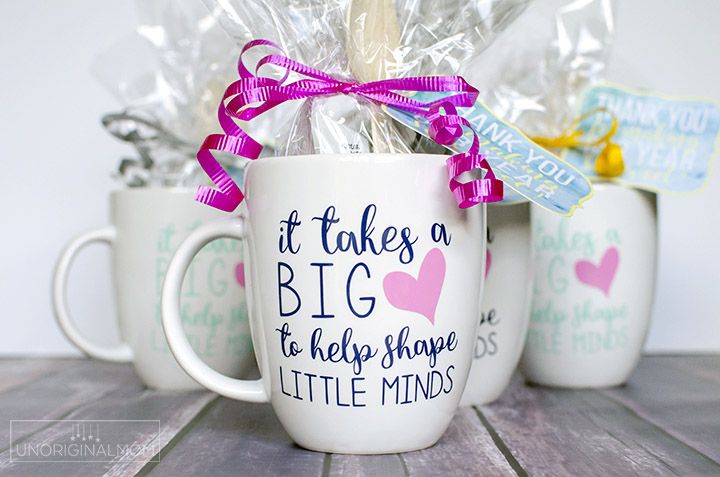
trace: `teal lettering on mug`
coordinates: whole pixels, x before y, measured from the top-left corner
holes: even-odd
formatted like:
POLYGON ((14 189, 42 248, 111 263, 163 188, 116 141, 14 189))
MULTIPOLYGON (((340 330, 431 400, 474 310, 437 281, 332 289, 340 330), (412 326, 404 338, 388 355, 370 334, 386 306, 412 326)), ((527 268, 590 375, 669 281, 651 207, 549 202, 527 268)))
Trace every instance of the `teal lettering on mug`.
POLYGON ((161 229, 160 233, 160 237, 157 243, 157 251, 161 253, 168 253, 168 254, 173 252, 172 242, 172 238, 175 233, 175 228, 173 224, 169 224, 161 229))
POLYGON ((550 260, 548 268, 548 283, 552 291, 556 293, 562 293, 567 289, 568 281, 563 275, 565 264, 564 256, 557 255, 550 260), (560 267, 560 271, 558 271, 558 267, 560 267))
POLYGON ((568 231, 568 220, 559 220, 557 227, 554 231, 546 231, 541 223, 537 223, 535 230, 535 247, 537 252, 571 252, 575 251, 580 253, 585 257, 592 257, 595 252, 595 241, 590 233, 585 233, 577 232, 570 234, 568 231))
POLYGON ((199 356, 206 358, 214 357, 215 353, 215 343, 214 341, 216 336, 215 329, 212 329, 211 332, 202 336, 190 333, 185 334, 191 346, 199 356))
POLYGON ((562 336, 559 329, 557 328, 550 330, 530 328, 528 331, 527 342, 527 346, 544 353, 558 354, 561 352, 562 344, 562 336))
POLYGON ((184 279, 183 283, 182 298, 190 298, 199 297, 196 288, 196 280, 197 258, 191 264, 188 269, 184 279))
POLYGON ((241 245, 239 241, 232 240, 226 239, 216 239, 206 245, 199 253, 222 255, 229 255, 239 253, 241 245))
POLYGON ((537 299, 543 292, 536 288, 536 303, 531 313, 531 320, 534 326, 529 332, 528 345, 541 352, 555 353, 555 346, 563 344, 576 354, 593 354, 626 347, 628 343, 626 321, 629 315, 628 304, 612 302, 607 294, 618 263, 616 246, 622 243, 621 235, 616 228, 608 228, 597 237, 582 231, 570 232, 567 220, 561 220, 555 229, 547 232, 540 223, 535 228, 535 247, 538 255, 553 254, 543 260, 546 265, 547 288, 557 294, 566 294, 571 290, 570 283, 576 280, 598 293, 597 298, 573 302, 573 297, 564 297, 563 302, 568 305, 559 310, 554 301, 549 299, 539 304, 537 299), (595 255, 598 237, 605 250, 598 263, 595 255))
POLYGON ((222 258, 217 258, 212 261, 208 267, 208 287, 212 294, 219 297, 225 295, 228 288, 228 284, 227 280, 222 278, 222 275, 216 272, 226 272, 225 260, 222 258))
POLYGON ((627 332, 627 327, 624 326, 617 329, 609 327, 601 331, 590 331, 576 332, 572 334, 572 352, 579 354, 591 354, 618 349, 622 349, 626 347, 628 343, 627 332))
POLYGON ((607 230, 606 236, 606 240, 611 244, 620 245, 621 241, 619 233, 617 229, 611 228, 607 230))
MULTIPOLYGON (((207 244, 193 260, 184 279, 182 293, 181 319, 189 341, 200 357, 209 358, 221 353, 239 356, 249 352, 251 344, 247 329, 247 312, 245 306, 241 303, 226 311, 216 310, 212 301, 200 301, 201 295, 218 297, 222 297, 231 292, 230 284, 235 282, 230 278, 236 271, 227 265, 233 257, 239 258, 239 244, 228 239, 220 239, 207 244), (218 341, 220 326, 225 326, 232 334, 226 338, 224 342, 218 341)), ((157 299, 153 328, 150 333, 150 349, 156 352, 166 354, 170 352, 161 328, 161 320, 159 299, 164 278, 171 258, 182 236, 178 235, 179 228, 173 223, 168 223, 159 229, 156 244, 157 256, 155 262, 155 284, 157 299)), ((202 221, 196 221, 186 231, 194 230, 201 225, 202 221)))
POLYGON ((232 308, 230 315, 230 320, 228 325, 230 330, 235 329, 239 327, 245 330, 248 320, 247 309, 244 305, 239 305, 232 308))
POLYGON ((192 311, 192 305, 186 303, 181 306, 181 319, 184 326, 205 326, 210 328, 214 328, 220 325, 224 320, 223 316, 213 310, 211 303, 207 303, 199 310, 192 311))
POLYGON ((223 353, 239 356, 243 355, 248 352, 252 351, 252 344, 251 335, 244 333, 231 335, 226 338, 223 349, 223 353))
POLYGON ((548 299, 544 305, 532 308, 530 319, 533 323, 544 324, 549 324, 558 327, 564 322, 568 320, 567 312, 559 308, 555 308, 554 302, 548 299))
POLYGON ((610 324, 615 321, 627 318, 627 303, 620 306, 611 306, 599 307, 595 306, 591 300, 587 300, 581 304, 574 305, 573 321, 572 322, 573 328, 578 328, 586 324, 593 324, 599 322, 606 322, 610 324))

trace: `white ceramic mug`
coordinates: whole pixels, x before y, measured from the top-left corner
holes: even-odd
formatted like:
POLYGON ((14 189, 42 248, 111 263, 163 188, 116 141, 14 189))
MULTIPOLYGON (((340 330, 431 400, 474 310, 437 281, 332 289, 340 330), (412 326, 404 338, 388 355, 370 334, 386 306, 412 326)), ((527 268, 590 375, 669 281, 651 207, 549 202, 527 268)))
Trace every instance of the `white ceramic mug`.
POLYGON ((461 405, 483 405, 496 400, 506 388, 519 361, 525 341, 528 327, 530 302, 532 291, 533 264, 530 237, 530 206, 528 202, 510 205, 490 204, 487 210, 487 248, 485 270, 486 279, 483 293, 482 310, 474 352, 474 359, 461 405))
MULTIPOLYGON (((177 365, 166 343, 160 320, 160 293, 165 272, 177 245, 194 229, 224 215, 194 202, 194 192, 189 190, 156 188, 138 188, 112 192, 110 198, 112 225, 82 235, 73 240, 61 254, 53 279, 53 303, 56 318, 65 335, 79 348, 91 357, 111 361, 132 362, 141 380, 150 387, 161 389, 193 389, 201 387, 177 365), (65 296, 68 273, 73 259, 83 247, 96 242, 108 243, 112 249, 112 270, 120 333, 124 343, 116 347, 99 346, 85 338, 71 319, 65 296)), ((211 243, 194 261, 183 288, 183 324, 197 352, 211 365, 233 375, 238 375, 253 368, 254 362, 245 302, 241 244, 234 241, 225 240, 211 243)))
POLYGON ((536 272, 529 333, 521 364, 528 381, 544 385, 579 388, 616 386, 625 383, 639 361, 650 321, 655 281, 657 232, 656 195, 607 183, 594 184, 594 195, 571 218, 563 218, 533 207, 531 213, 536 272))
POLYGON ((483 275, 485 221, 483 205, 460 210, 449 191, 444 156, 417 154, 354 154, 263 158, 250 164, 246 172, 244 212, 240 217, 201 227, 181 244, 170 265, 163 290, 163 321, 170 348, 188 373, 211 390, 234 399, 271 403, 282 425, 299 445, 313 450, 343 453, 390 453, 420 449, 434 444, 446 429, 458 405, 471 363, 483 275), (178 314, 178 295, 183 274, 195 253, 209 240, 228 236, 244 241, 248 271, 248 302, 253 343, 263 379, 249 382, 228 378, 200 361, 184 337, 178 314))

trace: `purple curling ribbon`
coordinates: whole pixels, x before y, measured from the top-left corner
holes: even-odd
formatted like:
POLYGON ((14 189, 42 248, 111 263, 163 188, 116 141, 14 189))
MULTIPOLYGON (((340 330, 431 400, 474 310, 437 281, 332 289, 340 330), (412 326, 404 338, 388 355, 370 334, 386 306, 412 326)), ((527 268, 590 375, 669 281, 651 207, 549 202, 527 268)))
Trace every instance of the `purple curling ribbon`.
POLYGON ((428 118, 430 125, 430 137, 441 145, 453 144, 463 133, 463 128, 467 128, 473 133, 474 139, 468 151, 451 156, 447 161, 450 188, 460 208, 467 208, 479 203, 501 201, 503 196, 503 184, 495 176, 484 155, 479 153, 479 140, 470 123, 457 114, 456 107, 469 107, 477 100, 478 91, 459 76, 435 76, 382 80, 362 84, 354 81, 342 81, 328 74, 279 54, 267 55, 258 62, 254 74, 245 67, 242 58, 246 51, 257 46, 279 47, 269 40, 252 40, 243 47, 238 63, 239 79, 228 86, 218 107, 218 118, 224 134, 211 134, 204 141, 197 154, 198 162, 217 188, 199 187, 195 200, 224 211, 234 211, 244 198, 240 189, 213 155, 211 151, 222 151, 254 160, 259 156, 263 146, 238 127, 234 120, 250 121, 261 114, 286 101, 341 94, 352 94, 376 103, 402 109, 428 118), (448 96, 432 102, 418 102, 395 91, 427 91, 448 93, 448 96), (279 80, 258 75, 259 68, 268 64, 283 68, 286 74, 279 80), (486 172, 481 179, 460 182, 460 175, 483 168, 486 172), (291 71, 305 78, 284 85, 291 71))

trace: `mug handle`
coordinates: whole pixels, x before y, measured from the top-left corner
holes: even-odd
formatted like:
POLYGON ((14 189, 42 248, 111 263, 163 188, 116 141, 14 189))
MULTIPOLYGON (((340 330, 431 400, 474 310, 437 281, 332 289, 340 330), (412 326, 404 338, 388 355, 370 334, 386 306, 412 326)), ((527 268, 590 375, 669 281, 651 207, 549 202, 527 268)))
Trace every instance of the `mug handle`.
POLYGON ((183 330, 180 314, 180 296, 183 279, 194 256, 208 243, 219 238, 231 238, 244 241, 245 235, 244 220, 240 217, 233 218, 207 223, 194 230, 180 245, 171 260, 167 270, 163 286, 161 305, 163 326, 169 347, 180 366, 196 381, 207 388, 229 398, 252 402, 270 402, 261 377, 257 380, 245 380, 232 378, 218 372, 203 362, 192 348, 183 330))
POLYGON ((132 362, 133 354, 129 346, 125 343, 115 346, 102 346, 91 342, 80 333, 70 315, 66 299, 67 280, 70 268, 75 258, 82 248, 92 243, 99 242, 108 243, 112 248, 115 237, 115 227, 107 227, 89 232, 79 236, 69 243, 61 254, 56 266, 53 276, 52 289, 52 300, 55 317, 65 336, 81 350, 91 357, 112 362, 132 362))

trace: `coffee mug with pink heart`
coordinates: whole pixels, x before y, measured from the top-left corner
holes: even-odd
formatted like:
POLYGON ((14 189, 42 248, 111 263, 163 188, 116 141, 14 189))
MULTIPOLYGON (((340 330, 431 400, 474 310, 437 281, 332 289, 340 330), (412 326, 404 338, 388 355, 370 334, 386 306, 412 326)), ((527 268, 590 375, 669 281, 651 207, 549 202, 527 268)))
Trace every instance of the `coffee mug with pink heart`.
POLYGON ((656 202, 653 194, 606 183, 594 185, 594 195, 572 218, 564 218, 545 213, 533 207, 532 219, 536 272, 529 333, 521 364, 526 377, 534 383, 566 387, 602 387, 622 384, 627 380, 639 360, 649 324, 654 291, 656 250, 656 202))
POLYGON ((169 267, 163 292, 163 322, 170 347, 182 367, 203 385, 225 396, 248 401, 271 402, 281 423, 296 442, 305 448, 338 453, 388 453, 419 449, 434 444, 448 426, 462 394, 472 360, 485 260, 485 206, 460 209, 448 190, 444 156, 417 154, 355 154, 263 158, 247 166, 243 215, 200 227, 180 246, 169 267), (254 382, 231 379, 206 366, 191 349, 182 331, 177 298, 187 265, 204 243, 219 236, 236 238, 245 242, 245 258, 235 271, 238 282, 246 287, 252 336, 262 378, 254 382))
MULTIPOLYGON (((167 345, 161 324, 160 299, 162 280, 177 246, 190 232, 202 224, 222 218, 221 213, 194 201, 195 190, 190 189, 155 187, 116 190, 110 194, 111 225, 82 234, 71 242, 60 256, 53 278, 53 306, 58 324, 69 340, 90 357, 103 360, 132 363, 139 378, 148 387, 163 390, 188 390, 201 388, 176 362, 167 345), (124 343, 114 346, 95 342, 86 337, 74 320, 66 299, 68 278, 75 257, 87 246, 94 243, 105 243, 111 246, 112 268, 117 324, 124 343)), ((212 366, 234 376, 255 375, 255 361, 251 344, 244 289, 233 283, 233 274, 238 281, 241 263, 233 270, 234 263, 242 259, 241 243, 230 240, 219 240, 207 246, 195 259, 183 284, 182 303, 183 327, 197 353, 212 366)), ((110 320, 114 310, 101 318, 110 320)))

